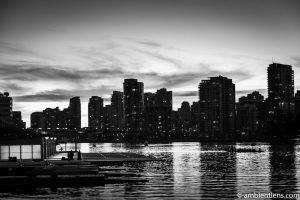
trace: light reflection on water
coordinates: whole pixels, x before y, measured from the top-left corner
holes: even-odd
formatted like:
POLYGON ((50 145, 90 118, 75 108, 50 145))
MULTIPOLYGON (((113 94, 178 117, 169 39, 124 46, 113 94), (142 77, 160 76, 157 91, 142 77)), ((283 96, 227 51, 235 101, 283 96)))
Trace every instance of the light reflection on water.
MULTIPOLYGON (((130 191, 126 189, 124 184, 111 185, 81 188, 60 188, 56 192, 52 192, 48 189, 40 189, 32 194, 0 194, 0 199, 4 195, 8 198, 24 197, 31 198, 37 198, 58 199, 72 198, 87 199, 95 198, 98 199, 120 199, 132 197, 138 199, 146 198, 157 199, 164 197, 171 199, 237 199, 237 193, 299 193, 299 177, 300 146, 291 143, 284 145, 256 144, 236 144, 232 145, 189 143, 151 144, 146 147, 142 145, 114 143, 101 143, 96 144, 82 143, 76 146, 83 152, 131 152, 149 155, 166 160, 162 162, 130 163, 125 164, 126 167, 132 167, 150 181, 147 183, 133 184, 130 191), (249 152, 240 153, 228 151, 233 148, 250 148, 261 149, 264 151, 260 153, 249 152)), ((75 149, 75 144, 67 144, 67 150, 75 149)))

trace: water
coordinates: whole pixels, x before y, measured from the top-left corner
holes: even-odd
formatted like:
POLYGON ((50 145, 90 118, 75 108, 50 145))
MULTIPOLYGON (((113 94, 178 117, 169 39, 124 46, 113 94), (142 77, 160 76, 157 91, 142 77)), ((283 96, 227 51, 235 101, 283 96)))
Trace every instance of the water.
MULTIPOLYGON (((145 148, 143 145, 138 145, 106 143, 98 144, 94 148, 93 144, 86 143, 82 143, 77 146, 83 152, 131 152, 154 156, 166 160, 162 162, 128 163, 124 166, 137 169, 145 178, 149 179, 149 183, 141 183, 133 184, 130 190, 126 189, 126 184, 121 184, 79 188, 59 188, 56 192, 49 189, 38 189, 37 191, 26 194, 13 194, 9 193, 0 194, 0 199, 14 199, 18 198, 35 199, 135 199, 238 199, 237 194, 254 193, 300 193, 299 189, 300 177, 300 145, 294 144, 279 145, 261 144, 238 144, 230 145, 191 143, 151 144, 145 148), (243 153, 229 152, 227 151, 234 146, 236 148, 249 148, 262 149, 264 152, 256 153, 243 153)), ((68 144, 66 149, 74 149, 74 144, 68 144)))

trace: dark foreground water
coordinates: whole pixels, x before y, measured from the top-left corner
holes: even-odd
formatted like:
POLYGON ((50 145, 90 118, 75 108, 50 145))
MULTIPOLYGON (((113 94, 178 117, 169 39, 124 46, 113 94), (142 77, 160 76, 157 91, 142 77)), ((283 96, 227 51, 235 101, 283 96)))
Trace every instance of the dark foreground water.
MULTIPOLYGON (((111 143, 97 144, 95 148, 93 144, 84 143, 78 144, 82 152, 132 152, 139 153, 165 159, 165 162, 152 162, 129 164, 125 164, 126 167, 131 167, 139 171, 145 178, 150 179, 148 183, 133 184, 130 189, 124 184, 109 185, 93 187, 75 188, 59 188, 56 192, 49 189, 39 189, 33 193, 21 194, 4 193, 0 194, 0 199, 17 199, 15 198, 35 199, 146 199, 238 199, 237 194, 254 193, 300 193, 300 162, 300 145, 291 143, 283 145, 257 144, 237 144, 231 145, 192 143, 152 144, 146 147, 142 145, 116 144, 111 143), (227 152, 232 148, 250 148, 261 149, 265 152, 255 153, 245 153, 227 152)), ((68 144, 67 149, 74 148, 74 144, 68 144)))

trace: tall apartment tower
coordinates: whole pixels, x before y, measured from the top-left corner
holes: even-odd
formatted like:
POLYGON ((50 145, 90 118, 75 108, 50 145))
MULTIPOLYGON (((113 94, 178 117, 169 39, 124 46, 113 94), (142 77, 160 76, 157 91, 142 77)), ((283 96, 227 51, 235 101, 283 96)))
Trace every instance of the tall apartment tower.
POLYGON ((138 132, 142 131, 143 123, 144 98, 144 86, 142 82, 138 82, 138 80, 136 79, 125 79, 123 84, 124 96, 124 108, 125 130, 127 131, 134 132, 138 132))
POLYGON ((300 90, 296 90, 298 91, 296 92, 294 102, 295 100, 295 116, 299 115, 300 117, 300 90))
POLYGON ((294 111, 295 115, 295 127, 296 131, 300 131, 300 90, 297 90, 296 94, 295 95, 295 113, 294 111))
POLYGON ((26 121, 25 123, 22 119, 22 116, 21 111, 13 111, 13 117, 12 122, 13 120, 13 125, 16 127, 25 129, 26 127, 26 121))
POLYGON ((199 85, 199 91, 200 113, 200 123, 199 125, 201 136, 215 137, 219 138, 228 137, 232 136, 235 132, 235 86, 232 82, 232 80, 221 76, 216 77, 212 77, 208 80, 203 80, 199 85))
POLYGON ((256 134, 259 128, 262 128, 263 124, 262 117, 263 119, 262 114, 260 109, 263 103, 264 99, 264 98, 258 91, 254 91, 246 96, 239 98, 239 101, 236 106, 237 112, 236 128, 239 133, 243 135, 245 134, 248 135, 252 136, 256 134))
POLYGON ((199 101, 195 102, 193 102, 191 106, 191 127, 192 127, 194 131, 198 131, 199 129, 199 124, 200 110, 199 101))
POLYGON ((96 96, 92 96, 89 100, 88 107, 88 125, 89 129, 96 130, 103 130, 104 128, 104 116, 103 99, 100 97, 96 96))
POLYGON ((111 99, 111 130, 115 131, 118 130, 122 130, 124 127, 124 118, 123 101, 123 92, 117 91, 113 91, 113 93, 111 99))
POLYGON ((32 113, 30 118, 31 120, 31 126, 29 126, 33 129, 41 129, 42 127, 42 117, 43 113, 41 112, 36 112, 32 113))
POLYGON ((270 113, 279 114, 283 114, 283 116, 293 112, 294 108, 294 70, 293 72, 292 67, 293 66, 276 63, 271 63, 273 64, 270 64, 267 70, 268 74, 268 95, 269 109, 270 113))
POLYGON ((183 101, 179 110, 179 117, 182 122, 190 122, 191 120, 191 110, 189 102, 185 101, 183 101))
POLYGON ((180 108, 178 109, 179 123, 180 131, 183 132, 189 131, 191 127, 191 110, 189 102, 185 101, 183 101, 180 108))
POLYGON ((169 137, 172 127, 171 114, 172 116, 172 91, 168 91, 164 88, 157 90, 157 92, 155 93, 145 93, 145 114, 144 112, 145 120, 145 126, 144 126, 147 132, 147 137, 155 139, 161 138, 165 138, 169 137))
POLYGON ((5 127, 11 125, 12 121, 13 114, 12 110, 12 106, 13 102, 12 98, 10 97, 8 92, 6 92, 2 93, 4 94, 0 93, 0 127, 5 127))
POLYGON ((156 127, 159 133, 166 134, 170 133, 171 129, 171 117, 173 105, 172 100, 172 91, 167 91, 166 87, 161 89, 157 90, 155 97, 155 106, 157 109, 157 118, 156 127))
POLYGON ((81 127, 81 106, 80 97, 74 97, 70 99, 69 112, 70 110, 70 129, 77 130, 79 130, 81 127))

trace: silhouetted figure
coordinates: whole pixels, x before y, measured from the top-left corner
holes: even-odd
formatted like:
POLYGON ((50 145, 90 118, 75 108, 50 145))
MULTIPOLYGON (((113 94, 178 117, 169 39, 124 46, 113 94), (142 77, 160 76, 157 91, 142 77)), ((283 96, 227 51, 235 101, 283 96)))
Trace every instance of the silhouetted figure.
POLYGON ((72 159, 71 158, 70 153, 69 151, 67 155, 68 156, 68 160, 72 159))
POLYGON ((79 149, 77 156, 79 161, 80 159, 81 161, 81 154, 80 150, 79 149))
POLYGON ((70 160, 73 160, 74 154, 72 150, 70 152, 70 160))

